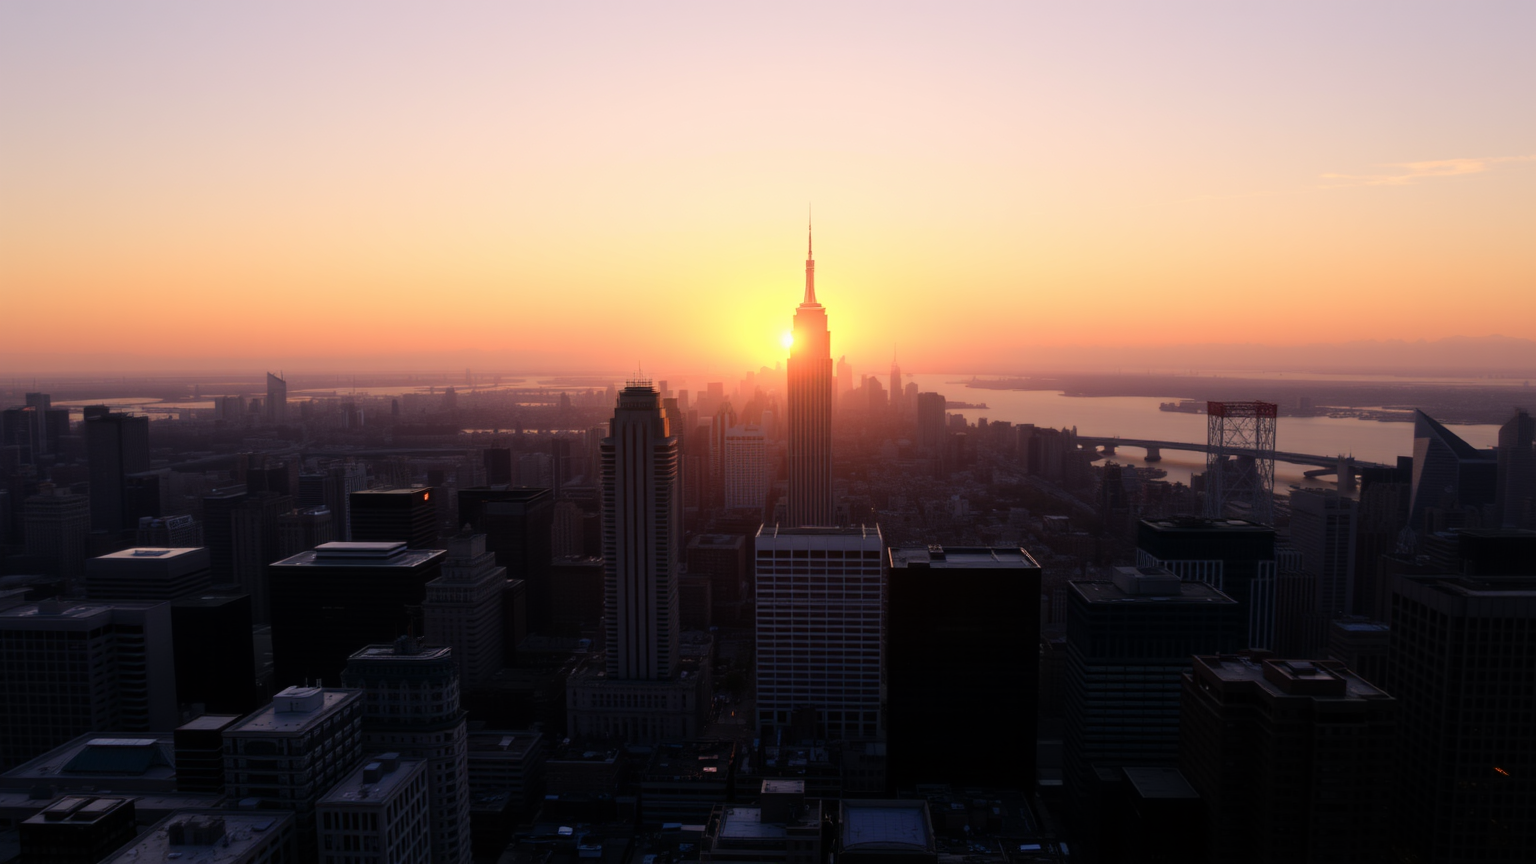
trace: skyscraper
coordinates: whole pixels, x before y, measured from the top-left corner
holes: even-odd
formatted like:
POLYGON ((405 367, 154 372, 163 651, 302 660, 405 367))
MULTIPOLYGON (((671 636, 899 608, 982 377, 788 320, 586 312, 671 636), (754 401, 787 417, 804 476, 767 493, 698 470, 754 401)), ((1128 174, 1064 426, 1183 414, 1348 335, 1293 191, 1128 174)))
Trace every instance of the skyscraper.
POLYGON ((120 531, 136 527, 138 516, 159 514, 131 512, 126 495, 126 475, 149 470, 148 418, 102 411, 86 418, 84 425, 90 470, 90 498, 92 527, 97 530, 120 531))
POLYGON ((486 682, 501 668, 504 655, 502 621, 506 568, 496 564, 494 553, 487 551, 485 534, 462 534, 449 540, 442 576, 428 583, 423 607, 425 634, 427 643, 451 647, 464 686, 470 690, 486 682))
POLYGON ((816 301, 813 258, 808 227, 808 251, 804 300, 795 313, 792 346, 787 368, 788 412, 788 523, 793 526, 826 526, 835 524, 831 477, 831 408, 833 364, 830 354, 830 337, 825 309, 816 301))
POLYGON ((269 424, 278 425, 287 422, 287 393, 286 380, 269 372, 266 374, 267 396, 265 407, 266 419, 269 424))
POLYGON ((1409 508, 1409 527, 1420 533, 1464 526, 1468 511, 1479 512, 1486 506, 1494 503, 1497 487, 1497 461, 1494 451, 1481 451, 1473 447, 1422 411, 1415 410, 1413 466, 1409 508))
POLYGON ((1536 528, 1536 443, 1536 421, 1525 410, 1517 410, 1516 414, 1500 428, 1497 455, 1496 503, 1501 516, 1501 526, 1508 528, 1536 528))
POLYGON ((768 461, 765 436, 760 426, 750 424, 728 429, 725 439, 724 486, 724 504, 725 508, 762 510, 766 501, 768 486, 768 461))
POLYGON ((680 561, 681 503, 677 490, 678 440, 671 435, 656 392, 647 381, 632 381, 619 396, 609 435, 602 443, 602 509, 608 624, 608 676, 623 679, 665 679, 672 675, 678 659, 678 621, 677 574, 680 561))

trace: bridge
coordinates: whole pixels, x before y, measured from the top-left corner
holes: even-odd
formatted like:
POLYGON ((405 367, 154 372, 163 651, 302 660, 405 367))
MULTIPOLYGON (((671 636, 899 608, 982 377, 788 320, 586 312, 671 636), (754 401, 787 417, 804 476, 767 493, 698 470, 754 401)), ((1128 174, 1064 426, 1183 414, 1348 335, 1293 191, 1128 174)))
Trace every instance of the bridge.
MULTIPOLYGON (((1361 468, 1392 467, 1386 465, 1345 455, 1317 455, 1276 450, 1274 460, 1291 464, 1318 466, 1305 472, 1306 478, 1336 474, 1341 490, 1353 491, 1355 477, 1361 468)), ((1146 450, 1145 462, 1161 461, 1161 451, 1165 449, 1209 454, 1213 451, 1208 443, 1176 442, 1126 438, 1078 435, 1076 440, 1082 445, 1100 450, 1106 456, 1115 456, 1116 448, 1122 446, 1146 450)), ((1257 458, 1257 451, 1229 447, 1227 451, 1233 455, 1257 458)))

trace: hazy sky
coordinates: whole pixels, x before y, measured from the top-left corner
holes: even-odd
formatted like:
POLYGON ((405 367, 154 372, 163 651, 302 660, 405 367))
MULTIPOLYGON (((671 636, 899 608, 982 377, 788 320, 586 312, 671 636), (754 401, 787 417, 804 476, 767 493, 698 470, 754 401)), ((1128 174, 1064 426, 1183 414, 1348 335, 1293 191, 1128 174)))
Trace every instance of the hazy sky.
POLYGON ((0 349, 10 357, 86 352, 243 359, 270 366, 301 358, 473 350, 562 358, 584 368, 734 370, 776 361, 802 287, 806 203, 815 206, 819 297, 829 310, 834 350, 865 370, 887 363, 894 344, 908 369, 947 371, 1030 363, 1060 346, 1536 335, 1536 2, 763 4, 8 2, 0 5, 0 349))

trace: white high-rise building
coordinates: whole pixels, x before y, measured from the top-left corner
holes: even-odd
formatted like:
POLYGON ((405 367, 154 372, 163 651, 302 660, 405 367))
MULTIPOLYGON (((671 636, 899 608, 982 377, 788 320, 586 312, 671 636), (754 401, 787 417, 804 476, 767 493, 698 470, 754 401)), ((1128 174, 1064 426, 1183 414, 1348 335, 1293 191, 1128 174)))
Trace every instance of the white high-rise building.
POLYGON ((881 706, 884 701, 884 643, 886 588, 883 542, 878 527, 836 528, 783 528, 764 525, 756 539, 757 728, 762 735, 801 720, 807 708, 817 712, 817 736, 845 740, 878 738, 884 735, 881 706))
POLYGON ((788 414, 788 490, 787 513, 789 524, 797 526, 827 526, 835 524, 831 471, 831 416, 833 377, 833 362, 830 355, 830 336, 825 308, 816 301, 813 260, 808 229, 808 252, 804 298, 794 316, 793 339, 787 370, 788 414))
POLYGON ((764 507, 768 488, 768 461, 765 434, 760 426, 752 424, 734 427, 727 431, 725 438, 724 481, 724 506, 729 509, 738 508, 760 510, 764 507))

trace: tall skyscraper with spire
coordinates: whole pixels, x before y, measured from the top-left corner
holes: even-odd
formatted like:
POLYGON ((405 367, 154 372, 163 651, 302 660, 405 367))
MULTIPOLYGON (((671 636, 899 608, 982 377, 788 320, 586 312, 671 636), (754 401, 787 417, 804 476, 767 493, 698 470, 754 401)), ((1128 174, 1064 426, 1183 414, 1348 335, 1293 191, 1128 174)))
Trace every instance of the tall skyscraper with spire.
POLYGON ((790 526, 827 526, 835 524, 831 476, 831 422, 833 363, 830 353, 830 336, 825 309, 817 302, 810 228, 808 223, 808 251, 804 297, 794 316, 793 339, 788 365, 788 460, 789 474, 787 514, 790 526))

